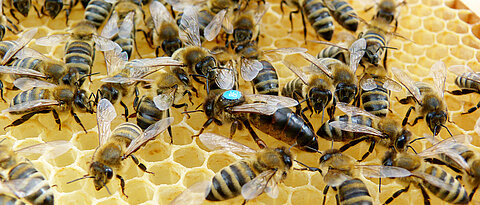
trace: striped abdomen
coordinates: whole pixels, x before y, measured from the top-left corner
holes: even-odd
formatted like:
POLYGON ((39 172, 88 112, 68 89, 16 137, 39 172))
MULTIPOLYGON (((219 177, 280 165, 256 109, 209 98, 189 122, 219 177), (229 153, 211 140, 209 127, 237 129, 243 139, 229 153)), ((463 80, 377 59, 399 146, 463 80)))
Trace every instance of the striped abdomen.
POLYGON ((318 149, 318 145, 316 137, 312 128, 308 126, 304 119, 297 115, 288 108, 281 108, 276 111, 273 115, 267 115, 255 114, 251 113, 249 116, 249 120, 252 124, 254 126, 261 131, 275 138, 291 145, 295 143, 299 148, 310 152, 314 150, 318 149), (307 148, 308 147, 313 148, 311 149, 307 148))
POLYGON ((375 128, 376 126, 374 127, 374 123, 372 119, 366 116, 360 115, 348 116, 350 115, 343 115, 341 116, 337 116, 332 120, 330 120, 326 122, 321 126, 317 132, 318 136, 330 141, 336 141, 347 142, 358 138, 359 137, 363 136, 363 134, 361 133, 356 133, 344 131, 340 130, 342 129, 335 128, 329 125, 330 122, 335 121, 341 121, 350 123, 363 125, 371 127, 375 128))
POLYGON ((138 101, 140 102, 134 102, 134 107, 137 113, 137 125, 144 129, 148 128, 151 125, 162 119, 164 115, 163 111, 158 109, 154 103, 151 97, 143 97, 138 101))
POLYGON ((27 191, 33 190, 31 194, 23 198, 35 205, 45 204, 52 205, 54 204, 54 200, 53 191, 51 190, 49 185, 41 173, 36 170, 31 164, 26 162, 23 162, 18 164, 9 171, 9 180, 26 179, 22 183, 20 190, 29 190, 27 191))
MULTIPOLYGON (((131 57, 131 56, 134 44, 134 39, 135 37, 134 32, 135 26, 133 26, 132 30, 128 38, 122 38, 116 34, 112 37, 112 41, 113 41, 119 45, 122 49, 123 52, 124 50, 127 54, 129 60, 131 57)), ((120 19, 118 22, 118 25, 122 25, 124 19, 120 19)))
POLYGON ((337 46, 328 46, 320 51, 317 56, 317 58, 334 58, 346 64, 349 64, 349 55, 350 55, 348 51, 341 48, 337 46))
POLYGON ((26 204, 22 202, 16 198, 5 194, 0 194, 0 204, 5 205, 24 205, 26 204))
POLYGON ((259 71, 258 75, 252 80, 252 82, 257 93, 257 94, 274 95, 278 96, 279 90, 278 76, 275 69, 272 64, 266 61, 263 60, 259 62, 261 62, 263 66, 263 69, 259 71))
POLYGON ((94 45, 93 41, 88 41, 74 40, 68 42, 65 49, 65 53, 64 61, 68 70, 74 69, 78 71, 82 75, 86 74, 90 74, 91 70, 91 67, 93 63, 95 49, 94 51, 94 45))
POLYGON ((110 140, 123 141, 124 141, 127 147, 129 147, 128 146, 132 140, 138 137, 142 134, 143 130, 137 125, 132 123, 126 122, 119 125, 113 130, 111 135, 110 140))
POLYGON ((474 73, 468 72, 458 76, 457 77, 455 80, 455 84, 460 88, 465 89, 470 89, 474 90, 478 92, 480 91, 480 83, 475 81, 469 80, 470 79, 477 79, 476 75, 480 75, 480 73, 474 73))
POLYGON ((301 97, 305 97, 303 95, 303 86, 305 86, 305 85, 301 79, 297 77, 298 78, 293 79, 286 83, 282 90, 282 96, 290 97, 293 98, 294 94, 294 92, 297 92, 301 97))
POLYGON ((3 57, 10 48, 17 44, 16 42, 12 41, 0 41, 0 57, 2 57, 3 59, 3 57))
POLYGON ((18 59, 14 61, 13 60, 12 66, 20 67, 22 68, 31 69, 37 71, 42 72, 44 67, 45 67, 45 62, 39 59, 31 57, 25 57, 27 58, 18 59))
POLYGON ((211 187, 210 191, 205 199, 212 201, 220 201, 232 198, 237 196, 241 194, 241 189, 243 185, 244 185, 256 177, 263 170, 259 170, 254 166, 250 166, 250 161, 245 160, 241 160, 230 165, 217 172, 213 178, 211 187))
POLYGON ((104 0, 91 0, 88 4, 85 10, 84 19, 93 24, 97 29, 102 25, 109 15, 112 9, 112 4, 107 2, 104 0))
MULTIPOLYGON (((199 10, 198 15, 198 19, 200 36, 203 37, 204 35, 204 30, 207 25, 212 21, 214 16, 216 14, 210 11, 209 11, 207 7, 204 8, 199 10)), ((177 25, 180 26, 181 18, 183 14, 184 13, 180 13, 177 17, 177 25)))
POLYGON ((441 169, 435 166, 429 166, 425 171, 425 173, 433 176, 439 179, 446 184, 448 184, 452 189, 448 190, 430 183, 424 180, 424 186, 431 192, 439 198, 449 203, 458 204, 467 204, 469 201, 469 196, 464 188, 457 179, 448 173, 441 169))
POLYGON ((330 15, 328 8, 325 6, 321 0, 305 0, 303 3, 302 8, 305 15, 314 29, 315 29, 316 33, 326 40, 330 41, 332 39, 334 30, 333 19, 330 15))
POLYGON ((369 112, 377 116, 381 117, 385 117, 389 111, 389 91, 385 88, 383 86, 383 82, 375 78, 375 82, 377 86, 375 89, 369 90, 367 91, 361 90, 360 96, 361 98, 361 103, 364 109, 369 112))
POLYGON ((339 203, 342 205, 369 205, 373 204, 373 200, 369 193, 367 188, 365 184, 359 179, 355 178, 356 179, 350 179, 345 181, 338 187, 339 203))
POLYGON ((370 29, 365 33, 364 33, 362 37, 366 40, 367 44, 366 52, 365 53, 365 57, 367 57, 367 61, 375 65, 378 65, 378 62, 381 60, 383 52, 386 46, 386 42, 385 35, 377 30, 378 29, 370 29))
POLYGON ((355 32, 357 29, 359 22, 359 20, 354 16, 357 16, 354 9, 346 2, 342 0, 333 0, 332 3, 335 9, 333 13, 333 16, 338 23, 346 29, 355 32))
MULTIPOLYGON (((14 97, 11 102, 10 107, 23 103, 41 99, 49 99, 51 98, 51 94, 50 90, 36 87, 30 90, 24 91, 23 91, 15 96, 14 97)), ((19 114, 24 112, 10 112, 13 114, 19 114)), ((27 110, 30 111, 35 111, 33 110, 27 110)))

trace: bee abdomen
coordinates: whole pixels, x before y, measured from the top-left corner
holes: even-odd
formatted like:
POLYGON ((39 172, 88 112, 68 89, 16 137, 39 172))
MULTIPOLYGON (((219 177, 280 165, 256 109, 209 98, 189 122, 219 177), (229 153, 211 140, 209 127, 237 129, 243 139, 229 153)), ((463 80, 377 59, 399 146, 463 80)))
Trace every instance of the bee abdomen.
POLYGON ((347 2, 340 0, 335 0, 332 2, 335 8, 335 10, 333 13, 334 17, 337 21, 341 25, 348 30, 353 31, 355 32, 357 29, 359 21, 355 16, 357 16, 357 15, 354 10, 347 2))
POLYGON ((325 48, 318 53, 317 58, 334 58, 342 62, 347 63, 348 63, 347 60, 349 54, 344 50, 336 46, 329 46, 325 48))
POLYGON ((450 186, 452 189, 446 189, 437 186, 426 181, 424 181, 425 187, 429 190, 435 195, 441 199, 449 203, 460 204, 467 204, 469 201, 469 197, 466 191, 459 181, 451 175, 443 170, 435 166, 429 166, 425 171, 425 173, 433 176, 439 179, 450 186))
POLYGON ((17 198, 4 194, 0 194, 0 204, 7 205, 22 205, 26 204, 24 203, 19 200, 17 200, 17 198))
POLYGON ((296 78, 286 83, 283 89, 282 90, 282 95, 288 97, 292 97, 293 99, 294 92, 302 93, 302 89, 304 85, 300 78, 296 78))
POLYGON ((91 23, 98 29, 103 23, 106 19, 112 9, 112 4, 109 3, 103 0, 93 0, 88 3, 88 4, 85 10, 84 18, 91 23))
POLYGON ((259 71, 258 75, 252 80, 252 82, 258 94, 271 95, 278 95, 279 88, 277 87, 279 86, 278 81, 278 77, 275 68, 269 62, 265 61, 260 61, 263 65, 263 69, 259 71))
POLYGON ((44 64, 44 63, 42 60, 31 57, 27 57, 22 59, 16 60, 13 62, 12 66, 20 67, 34 70, 42 72, 42 68, 44 64))
POLYGON ((333 19, 330 15, 328 9, 324 6, 322 2, 318 0, 305 0, 303 4, 303 8, 304 12, 310 23, 317 33, 319 35, 323 38, 329 41, 332 39, 333 34, 334 30, 333 19))
POLYGON ((237 163, 232 164, 224 168, 220 171, 216 173, 212 180, 212 185, 211 189, 206 198, 207 200, 214 201, 219 201, 229 199, 240 195, 242 186, 244 185, 256 177, 257 173, 252 169, 246 161, 242 160, 237 163))
POLYGON ((326 122, 321 126, 317 132, 318 136, 328 140, 339 141, 344 142, 352 140, 362 135, 363 134, 343 131, 341 129, 335 128, 329 125, 330 122, 335 121, 339 121, 363 125, 371 127, 373 126, 373 121, 372 119, 362 115, 348 116, 350 115, 343 115, 341 116, 337 116, 333 119, 326 122))
POLYGON ((143 99, 139 104, 137 112, 137 125, 144 129, 148 128, 151 125, 162 119, 164 112, 158 109, 155 105, 151 98, 145 97, 147 98, 143 98, 143 99))
POLYGON ((44 204, 54 205, 54 198, 53 193, 50 189, 50 187, 45 179, 40 172, 37 171, 30 163, 22 162, 17 165, 9 171, 9 180, 21 179, 25 179, 20 190, 30 190, 34 189, 36 191, 29 195, 23 198, 35 205, 44 204), (34 178, 39 180, 33 180, 34 178))
POLYGON ((16 42, 12 41, 0 41, 0 57, 2 57, 3 59, 3 57, 9 49, 13 46, 17 44, 16 42))
POLYGON ((340 204, 345 205, 369 205, 373 204, 373 202, 372 197, 371 197, 365 184, 360 180, 355 178, 356 179, 352 179, 344 181, 339 187, 338 193, 339 195, 339 200, 340 204))
POLYGON ((389 111, 388 112, 389 104, 389 95, 386 89, 382 88, 384 87, 376 86, 378 87, 374 89, 369 91, 364 91, 361 95, 362 104, 364 109, 369 112, 377 116, 381 117, 385 117, 389 111))
POLYGON ((67 45, 66 52, 64 59, 66 66, 69 70, 73 68, 74 69, 78 70, 80 74, 86 74, 90 73, 90 68, 92 64, 93 60, 93 50, 92 45, 88 44, 87 42, 77 41, 73 41, 67 45))
MULTIPOLYGON (((455 83, 458 87, 462 88, 473 89, 477 91, 480 91, 480 83, 470 80, 468 79, 473 79, 476 77, 474 73, 464 73, 456 78, 455 83)), ((476 73, 477 76, 480 73, 476 73)))
POLYGON ((128 146, 131 141, 132 140, 140 136, 143 131, 138 125, 131 123, 127 122, 119 125, 112 131, 111 138, 115 138, 119 140, 123 140, 127 145, 128 146))
POLYGON ((50 95, 50 94, 49 90, 45 89, 41 89, 41 88, 36 87, 30 90, 24 91, 16 95, 12 100, 11 106, 23 103, 41 99, 49 99, 50 95))

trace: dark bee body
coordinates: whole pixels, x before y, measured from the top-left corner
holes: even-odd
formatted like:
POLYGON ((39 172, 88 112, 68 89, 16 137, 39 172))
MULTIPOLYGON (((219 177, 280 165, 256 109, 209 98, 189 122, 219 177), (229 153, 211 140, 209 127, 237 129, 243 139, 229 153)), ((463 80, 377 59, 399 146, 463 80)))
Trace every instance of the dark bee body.
POLYGON ((333 20, 329 12, 328 8, 324 5, 322 1, 318 0, 304 0, 302 3, 302 8, 305 15, 316 32, 316 33, 329 42, 332 38, 334 30, 333 20))
POLYGON ((357 95, 358 90, 357 86, 358 82, 357 78, 347 65, 340 61, 332 58, 323 58, 319 59, 322 64, 327 65, 327 67, 332 71, 333 79, 333 84, 335 87, 335 101, 333 102, 338 102, 351 103, 357 95))
POLYGON ((359 34, 358 38, 363 38, 366 40, 367 44, 363 60, 362 61, 370 63, 377 66, 379 62, 383 59, 383 54, 387 46, 386 33, 382 28, 387 25, 383 19, 379 19, 373 21, 368 27, 366 31, 359 34))
POLYGON ((134 0, 119 0, 113 9, 118 13, 119 18, 118 25, 122 25, 128 13, 134 12, 133 22, 133 26, 129 36, 127 38, 123 38, 118 35, 118 33, 112 37, 112 41, 116 42, 121 47, 123 51, 125 51, 130 59, 132 54, 133 48, 135 44, 136 30, 136 26, 143 20, 143 16, 142 5, 140 1, 134 0))
POLYGON ((104 0, 92 0, 88 2, 88 4, 85 10, 84 19, 94 25, 97 30, 105 21, 110 14, 112 10, 113 5, 104 0))
POLYGON ((31 4, 32 6, 31 0, 7 0, 3 2, 3 5, 6 9, 10 11, 10 13, 14 19, 18 21, 17 17, 15 15, 16 12, 18 12, 24 16, 25 17, 27 17, 30 10, 31 4))
POLYGON ((217 65, 216 59, 211 55, 209 53, 207 49, 201 47, 193 46, 188 46, 178 50, 173 53, 172 58, 182 62, 186 65, 188 74, 193 74, 193 78, 198 82, 203 83, 198 77, 204 77, 208 79, 209 74, 217 65))
POLYGON ((327 46, 327 47, 323 49, 317 54, 317 58, 333 58, 338 60, 346 64, 350 62, 349 61, 350 53, 346 50, 340 47, 336 46, 327 46))
POLYGON ((365 110, 377 116, 381 117, 385 117, 389 113, 390 101, 390 91, 385 88, 384 84, 386 81, 385 73, 386 75, 386 70, 380 67, 367 67, 365 71, 365 75, 362 77, 370 77, 373 79, 376 86, 374 89, 368 90, 361 89, 360 94, 360 103, 365 110))
POLYGON ((237 196, 241 194, 242 186, 254 179, 258 175, 263 172, 275 169, 276 170, 284 172, 283 174, 286 176, 286 172, 292 165, 292 154, 285 148, 279 148, 273 149, 269 147, 257 152, 252 159, 244 159, 229 165, 216 173, 212 180, 212 186, 206 198, 207 200, 214 201, 220 201, 229 199, 237 196))
MULTIPOLYGON (((455 84, 461 89, 459 90, 450 91, 448 92, 454 95, 463 95, 473 93, 480 93, 480 84, 479 82, 475 80, 470 80, 473 79, 477 79, 480 73, 476 73, 472 72, 466 72, 461 74, 457 76, 455 80, 455 84)), ((480 106, 480 101, 476 106, 470 108, 465 112, 461 114, 466 114, 475 112, 480 106)))
POLYGON ((338 188, 338 192, 339 200, 340 204, 345 205, 355 205, 359 204, 366 205, 373 205, 373 201, 371 196, 370 195, 366 186, 360 179, 356 178, 352 179, 350 179, 343 182, 338 188))
POLYGON ((0 204, 9 205, 26 205, 24 204, 26 203, 22 202, 16 198, 8 195, 6 194, 0 194, 0 204))
POLYGON ((334 9, 332 12, 334 18, 340 25, 348 30, 355 32, 357 29, 359 22, 360 21, 356 18, 357 14, 356 14, 354 9, 346 2, 342 0, 331 0, 331 4, 333 5, 334 9))
POLYGON ((376 128, 376 124, 373 119, 366 116, 360 115, 348 116, 350 115, 340 115, 342 116, 337 116, 333 119, 328 121, 321 126, 317 132, 318 136, 330 141, 335 141, 348 142, 360 138, 364 134, 359 133, 343 131, 340 129, 334 128, 327 123, 334 121, 340 121, 363 125, 371 127, 376 128))
POLYGON ((149 33, 146 33, 146 40, 147 38, 150 45, 156 45, 156 56, 160 56, 160 52, 159 49, 161 48, 167 56, 171 56, 177 50, 183 47, 183 42, 179 38, 179 32, 178 27, 176 24, 169 22, 163 22, 160 28, 155 28, 153 20, 150 17, 147 21, 147 26, 149 29, 149 33))
MULTIPOLYGON (((22 92, 13 97, 10 106, 12 106, 31 101, 42 99, 48 99, 52 98, 52 94, 50 90, 36 87, 32 89, 25 91, 22 92)), ((14 112, 11 114, 21 114, 26 112, 14 112)), ((32 110, 28 110, 29 113, 32 110)))
POLYGON ((37 58, 31 57, 28 57, 24 58, 15 60, 12 62, 12 66, 17 66, 23 68, 31 69, 37 71, 38 71, 44 74, 48 77, 50 82, 57 84, 61 84, 63 79, 62 78, 69 72, 66 68, 63 63, 57 62, 47 62, 43 60, 37 58))
POLYGON ((263 64, 263 69, 259 71, 258 75, 252 80, 252 83, 257 94, 274 95, 278 95, 279 91, 279 89, 278 76, 276 71, 272 64, 267 61, 263 60, 261 60, 262 66, 263 64))
POLYGON ((141 97, 138 101, 134 101, 134 106, 135 110, 137 113, 137 125, 143 129, 144 130, 150 126, 163 118, 165 114, 164 111, 158 109, 155 105, 153 101, 152 97, 146 96, 141 97))

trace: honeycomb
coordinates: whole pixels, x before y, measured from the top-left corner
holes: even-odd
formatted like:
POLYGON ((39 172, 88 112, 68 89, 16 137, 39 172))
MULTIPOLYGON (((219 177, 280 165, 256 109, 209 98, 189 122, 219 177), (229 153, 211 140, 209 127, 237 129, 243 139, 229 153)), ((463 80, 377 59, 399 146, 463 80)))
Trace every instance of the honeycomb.
MULTIPOLYGON (((83 180, 69 184, 65 183, 87 174, 88 166, 98 142, 95 115, 77 113, 89 132, 85 134, 68 113, 61 113, 62 131, 58 130, 51 115, 39 115, 20 126, 0 131, 8 145, 12 145, 16 149, 37 143, 55 140, 69 140, 75 147, 56 159, 45 159, 30 158, 35 167, 46 176, 55 194, 56 204, 167 204, 188 187, 197 182, 209 179, 222 168, 240 158, 233 154, 207 150, 197 139, 192 139, 206 119, 202 113, 191 114, 191 119, 184 116, 180 110, 174 110, 173 145, 165 132, 138 151, 136 155, 154 175, 144 173, 127 159, 125 168, 119 173, 125 178, 127 198, 121 195, 118 180, 113 180, 108 185, 111 195, 104 189, 96 192, 91 180, 83 180)), ((392 38, 389 45, 398 49, 389 51, 388 65, 406 70, 417 80, 433 82, 427 74, 434 61, 442 60, 448 66, 460 64, 469 66, 476 71, 480 71, 480 24, 479 17, 458 0, 407 0, 407 6, 402 6, 397 33, 413 41, 392 38)), ((306 47, 311 54, 315 54, 325 46, 312 43, 304 44, 300 15, 294 17, 294 29, 290 34, 288 16, 281 13, 278 0, 270 1, 272 7, 262 20, 260 44, 263 48, 306 47)), ((252 204, 316 204, 324 198, 322 192, 325 185, 320 174, 302 171, 292 171, 283 183, 279 185, 280 195, 275 199, 262 195, 248 203, 252 204)), ((480 139, 473 129, 480 112, 467 115, 460 114, 478 103, 478 94, 465 95, 461 98, 445 94, 452 122, 447 124, 454 135, 464 133, 473 135, 473 144, 480 145, 480 139)), ((20 20, 23 29, 41 26, 35 38, 66 31, 64 11, 54 20, 44 17, 39 19, 32 9, 29 16, 20 20)), ((404 187, 395 180, 385 180, 379 193, 377 180, 363 179, 376 203, 382 203, 396 191, 404 187)), ((373 0, 369 2, 350 0, 348 1, 362 18, 369 20, 375 11, 364 12, 364 8, 374 4, 373 0)), ((63 45, 52 47, 37 46, 32 42, 29 46, 58 59, 62 59, 63 45)), ((418 189, 412 187, 409 192, 396 199, 392 204, 408 204, 422 197, 418 189)), ((297 159, 311 166, 318 166, 319 154, 307 153, 294 149, 297 159)), ((143 57, 154 57, 154 50, 147 45, 143 35, 138 34, 137 39, 138 46, 143 57)), ((280 62, 272 63, 278 70, 281 85, 292 79, 292 75, 280 62)), ((234 139, 253 148, 257 148, 246 131, 240 131, 235 135, 234 139)), ((94 72, 106 73, 103 55, 97 51, 93 68, 94 72)), ((378 146, 364 164, 378 164, 385 150, 378 146)), ((409 107, 392 100, 393 115, 401 119, 409 107)), ((84 8, 79 4, 74 7, 70 17, 70 25, 83 18, 84 8)), ((417 137, 429 132, 424 121, 409 128, 417 137)), ((358 158, 368 149, 367 143, 361 143, 354 149, 350 149, 347 153, 358 158)), ((285 146, 285 144, 261 133, 257 132, 269 146, 285 146)), ((206 131, 228 135, 229 126, 212 126, 206 131)), ((0 126, 7 125, 20 116, 1 115, 0 126)), ((343 28, 336 24, 336 30, 332 42, 341 42, 343 28)), ((457 89, 453 83, 454 75, 449 72, 447 90, 457 89)), ((216 204, 240 204, 244 200, 240 197, 216 204)), ((330 143, 320 138, 319 143, 321 151, 330 148, 330 143)), ((330 190, 327 196, 327 204, 335 204, 334 191, 330 190)), ((312 27, 307 23, 308 39, 317 39, 312 27)), ((415 144, 416 150, 422 150, 430 144, 423 142, 415 144)), ((316 130, 320 125, 320 119, 315 115, 312 121, 316 130)), ((93 81, 89 89, 94 92, 99 86, 99 81, 93 81)), ((11 99, 18 91, 7 90, 6 99, 11 99)), ((119 117, 112 122, 112 128, 123 122, 123 118, 119 117)), ((195 99, 193 108, 203 101, 204 96, 201 92, 199 99, 195 99)), ((131 111, 133 97, 128 97, 125 101, 131 111)), ((405 96, 405 92, 393 93, 392 99, 405 96)), ((432 204, 444 203, 431 194, 432 204)), ((250 84, 244 84, 241 89, 251 93, 250 84)), ((4 39, 17 39, 9 31, 4 39)), ((123 109, 116 104, 118 114, 123 113, 123 109)), ((1 102, 0 109, 5 109, 8 105, 1 102)), ((445 139, 448 135, 444 130, 440 135, 445 139)), ((148 16, 148 7, 143 8, 148 16)), ((480 200, 478 193, 474 200, 480 200)), ((285 12, 292 11, 288 7, 285 12)), ((335 147, 342 146, 336 143, 335 147)))

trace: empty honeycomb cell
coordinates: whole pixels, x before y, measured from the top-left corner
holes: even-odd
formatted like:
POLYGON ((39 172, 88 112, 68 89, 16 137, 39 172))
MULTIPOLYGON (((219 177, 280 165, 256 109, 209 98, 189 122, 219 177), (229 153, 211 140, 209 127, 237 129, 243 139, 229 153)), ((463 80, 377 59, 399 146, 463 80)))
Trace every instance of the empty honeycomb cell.
MULTIPOLYGON (((427 68, 429 69, 431 65, 433 65, 434 62, 436 62, 436 60, 431 59, 425 56, 422 56, 417 59, 417 64, 423 67, 423 68, 427 68)), ((407 68, 409 72, 414 72, 418 70, 419 71, 415 74, 418 74, 426 70, 419 69, 414 67, 417 65, 411 65, 413 66, 409 66, 409 68, 407 68)), ((413 78, 414 80, 416 76, 412 76, 413 78)))
POLYGON ((171 152, 171 148, 170 145, 160 141, 161 140, 156 140, 149 143, 139 151, 137 155, 142 159, 148 162, 152 162, 161 161, 169 157, 171 152))
POLYGON ((458 45, 459 42, 458 37, 455 33, 449 32, 442 32, 437 34, 436 39, 437 43, 440 43, 446 45, 458 45))
POLYGON ((292 170, 288 175, 284 182, 286 186, 294 187, 298 187, 303 186, 308 184, 309 182, 310 177, 308 176, 307 171, 292 170))
POLYGON ((454 9, 466 9, 465 5, 460 1, 458 0, 446 0, 445 3, 446 6, 451 8, 454 9))
POLYGON ((224 167, 225 167, 234 162, 238 160, 236 159, 231 155, 227 153, 214 153, 210 155, 207 161, 207 167, 211 170, 215 172, 217 172, 224 167))
POLYGON ((126 205, 130 203, 125 202, 123 199, 110 197, 111 198, 102 199, 97 202, 97 205, 121 205, 125 204, 126 205))
POLYGON ((82 152, 81 155, 77 156, 77 160, 76 163, 79 167, 84 169, 86 173, 86 170, 87 172, 89 166, 93 159, 92 158, 94 151, 95 150, 92 150, 88 152, 86 151, 82 152))
MULTIPOLYGON (((432 8, 429 7, 425 5, 421 4, 419 4, 419 5, 414 8, 416 9, 408 8, 411 9, 411 14, 418 17, 425 17, 430 16, 433 12, 432 8)), ((404 21, 406 21, 405 19, 404 21)))
POLYGON ((461 42, 465 45, 478 50, 480 47, 480 41, 479 39, 472 36, 463 36, 461 40, 461 42))
POLYGON ((92 183, 91 180, 82 180, 72 183, 69 184, 65 183, 81 177, 85 174, 83 171, 75 168, 69 167, 65 167, 60 169, 53 175, 52 183, 57 185, 56 189, 60 192, 65 193, 73 192, 78 190, 80 188, 78 187, 82 187, 87 183, 92 183))
POLYGON ((425 32, 418 32, 413 34, 413 38, 410 40, 412 40, 416 43, 420 45, 430 45, 434 44, 435 40, 435 34, 427 31, 423 31, 425 32))
POLYGON ((468 32, 469 32, 469 25, 464 22, 457 19, 453 19, 453 20, 447 22, 447 28, 448 30, 458 34, 464 34, 468 32))
POLYGON ((415 16, 411 15, 409 16, 401 16, 399 20, 399 26, 408 30, 417 30, 421 28, 419 25, 422 22, 420 17, 415 16))
POLYGON ((130 204, 139 204, 144 202, 148 200, 153 197, 154 191, 153 187, 148 183, 146 183, 144 179, 136 179, 138 178, 127 181, 125 185, 125 194, 130 197, 128 197, 126 201, 130 204))
POLYGON ((434 12, 435 16, 444 20, 448 20, 452 19, 456 17, 456 12, 454 10, 444 7, 439 7, 441 8, 437 8, 434 12))
POLYGON ((196 183, 204 181, 210 181, 212 178, 214 174, 211 170, 203 168, 194 168, 192 169, 187 171, 183 177, 182 181, 184 186, 189 187, 196 183))
POLYGON ((460 45, 450 48, 450 54, 451 54, 456 57, 463 60, 468 60, 472 58, 473 58, 475 52, 474 49, 471 48, 463 45, 460 45))
POLYGON ((198 148, 194 147, 190 147, 180 148, 173 153, 173 160, 177 162, 188 168, 197 167, 202 165, 204 160, 204 154, 198 148))
MULTIPOLYGON (((63 154, 59 156, 52 160, 51 159, 53 165, 57 167, 64 167, 74 163, 76 159, 76 150, 72 149, 70 149, 70 150, 63 154)), ((48 161, 50 161, 49 159, 48 161)))
MULTIPOLYGON (((404 48, 400 49, 404 52, 409 54, 415 56, 423 55, 425 51, 423 48, 423 46, 421 46, 412 42, 408 42, 410 43, 404 43, 404 48)), ((399 52, 394 50, 392 53, 399 52)))
POLYGON ((296 45, 297 47, 297 41, 296 41, 291 38, 283 38, 283 39, 275 41, 274 46, 279 48, 283 48, 288 46, 289 45, 296 45))
POLYGON ((458 13, 458 17, 463 21, 469 24, 475 24, 479 22, 480 20, 480 18, 475 15, 472 11, 468 10, 460 10, 458 13))
POLYGON ((428 48, 426 48, 426 56, 431 59, 434 60, 439 60, 443 58, 448 56, 448 50, 446 47, 439 45, 436 44, 428 48))
POLYGON ((445 29, 445 22, 441 21, 438 21, 434 16, 430 16, 430 17, 425 18, 422 20, 423 24, 423 27, 428 30, 435 33, 441 31, 445 29))
POLYGON ((319 173, 315 172, 317 173, 312 174, 310 178, 310 185, 314 186, 316 189, 320 190, 324 191, 323 190, 326 185, 324 182, 323 176, 319 173))
POLYGON ((305 186, 297 188, 296 188, 291 195, 290 203, 294 205, 307 204, 317 204, 321 201, 323 200, 323 196, 321 192, 311 186, 305 186))
MULTIPOLYGON (((193 140, 191 136, 192 136, 197 133, 195 133, 191 132, 188 128, 187 130, 184 126, 174 126, 173 128, 172 126, 173 138, 173 144, 178 145, 186 145, 191 143, 192 141, 193 140)), ((165 136, 165 138, 164 139, 168 142, 166 143, 170 143, 170 137, 168 134, 164 134, 165 136)))
POLYGON ((67 193, 60 195, 56 196, 55 201, 61 202, 61 204, 74 204, 85 205, 92 204, 93 202, 91 198, 84 192, 80 191, 76 191, 76 192, 67 193))
POLYGON ((393 52, 393 56, 398 59, 402 61, 402 62, 411 63, 415 63, 416 61, 415 56, 411 55, 408 53, 400 52, 396 52, 394 50, 390 52, 393 52))
POLYGON ((148 170, 156 174, 151 175, 148 175, 148 177, 152 183, 156 185, 165 184, 174 184, 178 182, 180 180, 182 171, 182 167, 174 163, 168 162, 164 162, 164 163, 153 165, 155 166, 148 167, 148 170))
POLYGON ((426 5, 427 6, 436 6, 441 5, 443 1, 441 0, 422 0, 422 3, 426 5))
MULTIPOLYGON (((444 60, 445 63, 449 63, 451 65, 458 65, 465 64, 465 60, 463 60, 463 57, 461 58, 450 57, 444 60)), ((465 54, 468 55, 473 55, 473 53, 471 54, 465 54)))
MULTIPOLYGON (((19 139, 36 138, 43 130, 44 129, 40 126, 32 126, 27 124, 27 125, 24 124, 19 126, 15 128, 6 128, 11 130, 6 130, 9 131, 10 131, 10 135, 15 137, 17 140, 19 139), (28 130, 27 128, 28 126, 28 130)), ((14 116, 13 119, 16 119, 17 117, 18 116, 14 116)), ((32 121, 36 121, 36 119, 31 119, 32 121)), ((34 124, 39 122, 31 122, 34 123, 34 124)))
POLYGON ((79 149, 82 150, 91 150, 95 149, 98 145, 98 134, 95 132, 91 131, 87 133, 81 132, 75 135, 74 136, 73 145, 79 149))

